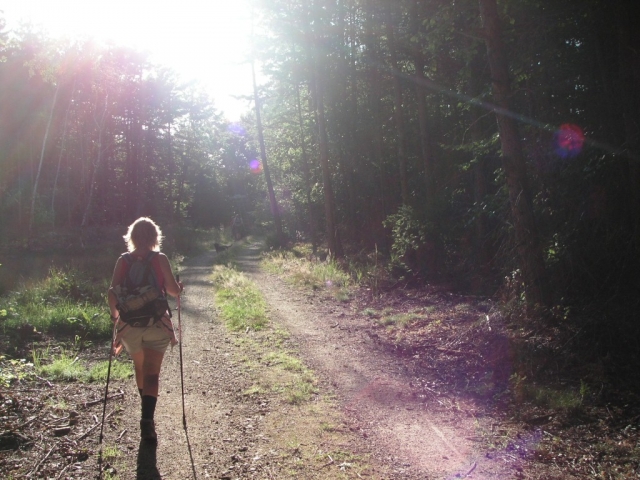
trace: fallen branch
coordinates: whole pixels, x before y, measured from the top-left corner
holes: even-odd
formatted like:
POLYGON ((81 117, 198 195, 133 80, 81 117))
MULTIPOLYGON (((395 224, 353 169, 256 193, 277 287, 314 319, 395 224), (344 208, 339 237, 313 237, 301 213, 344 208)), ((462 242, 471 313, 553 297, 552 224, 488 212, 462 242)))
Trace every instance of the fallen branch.
MULTIPOLYGON (((88 436, 97 426, 102 425, 100 424, 102 423, 98 422, 91 427, 83 434, 75 440, 77 442, 82 440, 88 436)), ((115 409, 105 416, 105 420, 109 418, 115 411, 115 409)))
POLYGON ((467 477, 474 471, 477 466, 477 462, 474 462, 470 468, 462 477, 463 478, 467 477))
POLYGON ((46 379, 37 375, 34 375, 37 379, 45 383, 46 383, 49 388, 53 388, 55 386, 46 379))
POLYGON ((38 418, 37 414, 36 416, 34 416, 25 422, 21 425, 16 428, 19 430, 21 430, 27 426, 31 423, 38 418))
POLYGON ((58 480, 62 478, 62 476, 67 469, 68 469, 71 464, 72 463, 68 463, 60 472, 59 474, 56 478, 56 480, 58 480))
POLYGON ((31 472, 25 476, 29 477, 37 472, 46 459, 50 456, 52 452, 59 444, 59 442, 52 446, 51 448, 45 456, 39 461, 31 472))
POLYGON ((331 456, 327 454, 327 456, 330 460, 330 461, 323 465, 318 468, 318 470, 319 470, 328 466, 334 463, 334 460, 331 456))
MULTIPOLYGON (((86 408, 100 404, 101 404, 105 401, 102 397, 101 399, 88 402, 85 402, 82 406, 86 408)), ((124 392, 121 392, 107 397, 107 401, 115 399, 124 397, 124 392)))
POLYGON ((440 351, 440 352, 458 355, 471 355, 476 356, 482 358, 482 357, 479 353, 472 351, 463 351, 450 349, 442 347, 436 347, 436 350, 440 351))

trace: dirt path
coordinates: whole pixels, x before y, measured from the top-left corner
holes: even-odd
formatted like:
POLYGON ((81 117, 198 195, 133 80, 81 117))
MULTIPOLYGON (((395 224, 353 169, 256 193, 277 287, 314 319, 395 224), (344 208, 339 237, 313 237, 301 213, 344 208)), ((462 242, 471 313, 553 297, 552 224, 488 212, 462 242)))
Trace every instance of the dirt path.
POLYGON ((276 276, 265 273, 253 267, 257 262, 254 249, 243 264, 250 277, 260 286, 272 310, 272 320, 281 324, 291 331, 300 346, 305 361, 332 386, 339 398, 346 420, 375 454, 378 461, 391 464, 399 478, 508 478, 514 471, 487 457, 484 452, 476 448, 479 432, 490 427, 490 420, 474 416, 475 406, 459 399, 454 409, 444 405, 435 395, 428 399, 417 393, 413 386, 424 382, 429 372, 410 372, 402 359, 380 349, 370 335, 365 321, 347 308, 337 303, 329 304, 297 291, 276 276))
MULTIPOLYGON (((417 393, 413 386, 417 380, 423 383, 429 372, 409 370, 405 361, 381 350, 364 327, 364 321, 344 306, 319 302, 259 269, 257 246, 249 246, 239 260, 240 267, 260 287, 268 302, 271 321, 288 331, 304 362, 317 373, 321 391, 335 396, 344 424, 348 426, 349 449, 367 453, 371 467, 368 478, 426 479, 435 478, 515 478, 512 463, 476 448, 481 432, 491 428, 491 419, 478 417, 474 404, 462 399, 447 399, 434 393, 432 397, 417 393)), ((116 444, 123 455, 112 461, 119 479, 251 478, 292 478, 281 466, 282 452, 273 449, 274 428, 268 421, 279 405, 259 396, 243 394, 256 380, 238 358, 238 348, 232 337, 216 318, 210 274, 215 253, 209 253, 187 261, 181 274, 187 289, 182 301, 184 393, 187 424, 186 435, 182 420, 179 347, 167 354, 161 377, 161 392, 156 413, 159 442, 157 449, 138 442, 138 396, 132 381, 121 384, 126 393, 124 413, 106 427, 105 444, 116 444)), ((294 478, 315 478, 313 471, 294 478)))
MULTIPOLYGON (((179 347, 167 353, 161 375, 161 390, 156 412, 156 422, 159 439, 157 449, 139 441, 138 414, 139 399, 132 381, 125 385, 127 396, 125 411, 132 414, 123 416, 123 425, 113 426, 111 436, 126 429, 126 433, 120 443, 131 453, 119 466, 116 473, 120 479, 160 479, 213 478, 240 478, 232 473, 229 467, 236 467, 240 458, 253 458, 267 444, 259 435, 260 418, 264 415, 263 407, 240 393, 250 385, 248 378, 240 374, 234 359, 234 349, 223 326, 216 319, 213 303, 213 291, 210 279, 214 253, 208 253, 186 262, 181 278, 187 288, 183 297, 181 317, 184 335, 183 345, 184 398, 187 423, 186 435, 183 425, 182 414, 179 347), (246 428, 250 423, 257 428, 248 434, 246 428)), ((177 315, 174 311, 174 319, 177 325, 177 315)))

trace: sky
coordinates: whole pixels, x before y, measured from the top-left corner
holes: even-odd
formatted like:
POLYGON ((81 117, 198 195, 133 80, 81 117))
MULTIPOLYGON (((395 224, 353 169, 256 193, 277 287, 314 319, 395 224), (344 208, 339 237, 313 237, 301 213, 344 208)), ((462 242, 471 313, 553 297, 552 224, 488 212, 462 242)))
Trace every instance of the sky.
POLYGON ((16 28, 22 22, 28 22, 43 29, 51 38, 93 38, 99 41, 110 42, 148 52, 153 63, 173 68, 184 81, 197 80, 212 97, 217 108, 231 121, 239 120, 241 114, 252 107, 247 100, 234 100, 233 95, 252 95, 251 65, 246 62, 250 49, 251 19, 250 0, 3 0, 0 6, 9 30, 16 28))

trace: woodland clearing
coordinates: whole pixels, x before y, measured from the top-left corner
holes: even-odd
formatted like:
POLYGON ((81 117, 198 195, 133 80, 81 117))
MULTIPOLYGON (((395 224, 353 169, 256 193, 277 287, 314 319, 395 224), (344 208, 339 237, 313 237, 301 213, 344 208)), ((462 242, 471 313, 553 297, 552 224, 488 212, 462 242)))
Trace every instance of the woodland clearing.
MULTIPOLYGON (((269 325, 259 330, 228 331, 217 316, 211 272, 216 252, 208 252, 185 261, 180 273, 187 289, 182 301, 184 397, 186 427, 183 423, 179 347, 167 354, 161 379, 161 394, 156 415, 159 440, 157 447, 139 441, 138 420, 139 399, 132 379, 111 382, 103 444, 97 445, 104 384, 56 383, 35 376, 0 388, 2 424, 0 474, 3 478, 97 478, 99 452, 102 451, 103 478, 136 479, 218 478, 223 479, 264 478, 332 479, 337 478, 424 479, 462 478, 495 479, 638 478, 638 402, 633 395, 609 389, 597 393, 568 378, 547 385, 530 385, 517 341, 525 342, 535 334, 511 330, 493 303, 487 299, 457 295, 435 286, 379 292, 354 288, 348 298, 336 299, 330 288, 317 290, 297 287, 260 267, 260 245, 250 243, 239 250, 234 264, 262 291, 268 307, 269 325)), ((106 344, 80 351, 79 360, 90 363, 106 359, 106 344)), ((31 337, 27 347, 47 339, 31 337)))

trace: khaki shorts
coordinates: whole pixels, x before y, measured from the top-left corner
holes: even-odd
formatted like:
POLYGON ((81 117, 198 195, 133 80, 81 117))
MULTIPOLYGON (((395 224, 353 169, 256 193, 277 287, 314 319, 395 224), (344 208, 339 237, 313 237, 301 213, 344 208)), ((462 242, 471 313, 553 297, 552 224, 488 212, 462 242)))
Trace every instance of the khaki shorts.
POLYGON ((137 353, 144 348, 161 352, 165 352, 170 342, 170 336, 160 321, 153 325, 149 327, 128 327, 124 333, 121 341, 128 353, 132 355, 137 353))

